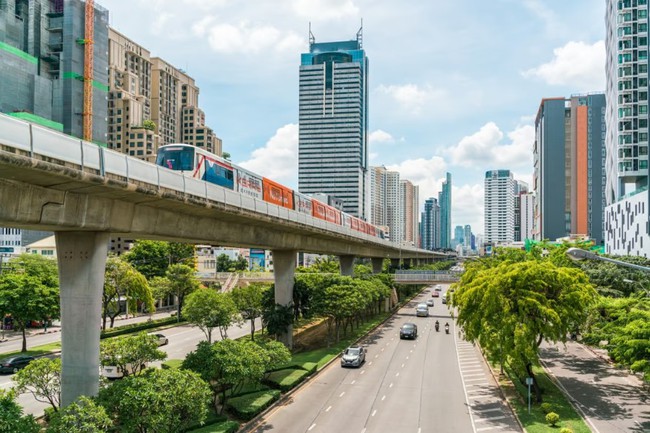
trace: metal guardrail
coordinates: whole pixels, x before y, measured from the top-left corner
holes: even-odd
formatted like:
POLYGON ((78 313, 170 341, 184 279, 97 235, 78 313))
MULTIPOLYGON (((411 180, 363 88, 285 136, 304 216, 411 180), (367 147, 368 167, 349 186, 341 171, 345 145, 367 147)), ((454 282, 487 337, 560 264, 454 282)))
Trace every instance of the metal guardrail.
POLYGON ((414 271, 397 271, 394 275, 394 280, 396 283, 415 282, 427 283, 428 282, 441 282, 458 281, 460 277, 461 273, 454 272, 414 271))

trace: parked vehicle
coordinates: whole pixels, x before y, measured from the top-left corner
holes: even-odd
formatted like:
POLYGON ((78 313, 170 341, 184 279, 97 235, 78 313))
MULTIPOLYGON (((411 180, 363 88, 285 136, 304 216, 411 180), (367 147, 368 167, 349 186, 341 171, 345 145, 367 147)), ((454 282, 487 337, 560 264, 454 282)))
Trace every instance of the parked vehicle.
POLYGON ((24 355, 20 355, 6 358, 0 360, 0 373, 15 373, 26 366, 36 358, 29 356, 24 355))
POLYGON ((352 346, 343 351, 341 359, 341 367, 360 367, 365 361, 366 352, 364 348, 360 346, 352 346))
POLYGON ((418 334, 417 327, 418 326, 413 323, 408 322, 404 324, 403 324, 401 328, 400 329, 400 339, 416 339, 418 334))

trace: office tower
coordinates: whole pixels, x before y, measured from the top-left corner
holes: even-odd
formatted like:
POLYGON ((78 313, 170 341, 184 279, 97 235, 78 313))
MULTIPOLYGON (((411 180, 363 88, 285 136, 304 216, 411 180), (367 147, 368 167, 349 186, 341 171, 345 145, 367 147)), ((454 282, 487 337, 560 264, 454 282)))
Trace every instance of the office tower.
POLYGON ((520 216, 519 220, 520 238, 521 242, 527 239, 533 239, 534 217, 534 204, 535 206, 534 194, 529 192, 520 193, 520 194, 516 200, 519 202, 520 216))
MULTIPOLYGON (((78 0, 33 0, 29 1, 0 1, 0 111, 78 137, 83 137, 84 92, 85 2, 78 0)), ((107 89, 108 12, 95 2, 93 23, 94 31, 92 36, 93 58, 92 100, 89 108, 92 113, 92 140, 101 144, 106 142, 107 89)))
POLYGON ((451 174, 446 172, 446 179, 443 183, 441 192, 439 194, 439 201, 441 218, 440 235, 440 248, 447 249, 451 248, 451 185, 451 174))
POLYGON ((585 95, 576 95, 567 99, 563 98, 543 99, 538 110, 535 124, 536 134, 534 148, 534 189, 536 202, 535 211, 535 240, 548 239, 552 240, 573 235, 588 236, 600 245, 603 239, 604 186, 605 182, 604 164, 605 154, 604 138, 605 118, 605 95, 600 93, 585 95))
POLYGON ((419 187, 408 180, 400 180, 400 188, 403 228, 402 241, 407 244, 415 246, 418 246, 419 242, 419 226, 418 222, 419 218, 419 187))
POLYGON ((514 199, 515 183, 512 174, 509 170, 492 170, 486 171, 484 183, 485 187, 484 205, 485 219, 485 242, 489 243, 504 242, 514 242, 514 199))
POLYGON ((368 219, 370 202, 367 167, 368 91, 368 60, 362 47, 362 30, 360 29, 355 40, 317 43, 310 30, 309 53, 302 53, 299 74, 299 116, 298 187, 301 192, 310 194, 323 192, 341 198, 344 203, 344 211, 364 219, 368 219))
POLYGON ((515 179, 515 197, 514 210, 515 214, 514 227, 514 241, 522 241, 521 228, 521 217, 520 198, 521 194, 527 193, 528 189, 527 183, 515 179))
POLYGON ((464 237, 464 244, 465 248, 474 249, 475 249, 475 247, 472 241, 473 237, 471 230, 471 226, 469 225, 465 225, 464 228, 463 239, 464 237))
POLYGON ((605 197, 607 206, 605 212, 605 250, 609 254, 650 256, 648 168, 648 8, 647 1, 635 0, 607 1, 606 18, 606 91, 607 99, 606 122, 606 180, 605 197))
POLYGON ((383 166, 374 166, 369 168, 370 178, 370 222, 375 225, 380 226, 387 226, 386 203, 386 195, 387 169, 383 166))
POLYGON ((462 226, 461 225, 457 225, 454 230, 454 239, 457 245, 458 244, 464 244, 464 230, 462 226))
POLYGON ((436 198, 431 197, 425 201, 424 208, 421 219, 421 248, 428 250, 440 249, 440 228, 441 222, 440 207, 436 198))

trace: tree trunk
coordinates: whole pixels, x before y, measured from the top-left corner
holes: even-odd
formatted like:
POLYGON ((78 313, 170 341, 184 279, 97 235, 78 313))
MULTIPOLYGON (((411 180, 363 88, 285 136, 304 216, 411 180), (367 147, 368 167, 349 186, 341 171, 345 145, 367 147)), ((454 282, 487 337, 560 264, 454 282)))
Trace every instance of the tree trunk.
POLYGON ((254 341, 255 325, 255 320, 254 318, 250 320, 251 324, 251 341, 254 341))
POLYGON ((24 324, 22 327, 22 347, 21 352, 26 352, 27 350, 26 331, 26 327, 24 324))
POLYGON ((532 365, 533 364, 530 363, 526 364, 526 370, 528 374, 528 377, 530 377, 534 380, 532 385, 535 395, 535 401, 538 403, 542 403, 543 400, 542 395, 542 391, 540 387, 532 370, 532 365))
POLYGON ((115 319, 116 316, 110 316, 110 328, 112 329, 114 327, 114 323, 115 319))

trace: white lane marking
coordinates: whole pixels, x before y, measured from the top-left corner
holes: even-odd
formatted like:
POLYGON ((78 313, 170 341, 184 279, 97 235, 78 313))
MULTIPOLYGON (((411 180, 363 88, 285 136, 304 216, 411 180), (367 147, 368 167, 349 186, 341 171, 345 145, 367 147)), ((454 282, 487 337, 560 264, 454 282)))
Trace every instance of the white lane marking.
POLYGON ((485 373, 474 373, 470 374, 466 374, 463 376, 468 377, 485 376, 485 373))
POLYGON ((360 373, 362 376, 365 372, 365 370, 362 370, 360 373))
POLYGON ((401 367, 404 368, 405 364, 403 363, 402 362, 401 367))
POLYGON ((383 395, 381 399, 381 401, 384 401, 386 397, 386 395, 383 395))
POLYGON ((345 394, 345 391, 341 392, 342 393, 338 396, 341 397, 345 394))
POLYGON ((398 371, 395 376, 398 377, 400 373, 398 371))
POLYGON ((406 359, 407 361, 409 358, 409 356, 407 356, 406 359))
POLYGON ((369 366, 372 365, 373 360, 372 362, 371 360, 368 364, 369 366))
POLYGON ((331 410, 332 406, 331 405, 329 406, 328 407, 325 411, 325 412, 329 412, 331 410))
POLYGON ((418 428, 418 433, 421 433, 421 427, 418 428))
POLYGON ((375 355, 375 359, 378 358, 379 355, 375 355))
POLYGON ((469 373, 473 372, 484 371, 483 368, 472 368, 468 369, 463 369, 462 372, 465 373, 469 373))
POLYGON ((476 378, 466 379, 465 382, 478 381, 484 381, 485 379, 485 377, 480 377, 482 378, 476 378))
POLYGON ((366 428, 364 427, 361 432, 361 433, 365 433, 366 432, 366 428))
POLYGON ((494 394, 484 394, 482 395, 477 395, 469 396, 470 399, 475 400, 487 398, 497 398, 498 396, 494 394))
MULTIPOLYGON (((471 406, 467 392, 466 385, 466 381, 464 376, 461 372, 460 377, 463 391, 465 398, 465 402, 467 406, 471 406)), ((457 362, 459 370, 461 370, 461 362, 458 358, 459 355, 457 351, 458 344, 458 340, 455 331, 453 334, 454 348, 456 351, 457 362)), ((472 433, 476 433, 476 426, 474 421, 473 416, 472 410, 469 410, 468 413, 470 418, 470 422, 472 427, 472 433)), ((484 378, 481 380, 485 380, 484 378)))
POLYGON ((308 429, 308 431, 311 431, 316 425, 315 423, 311 425, 308 429))
POLYGON ((392 388, 393 387, 393 383, 390 383, 389 388, 392 388))
POLYGON ((353 385, 355 384, 356 380, 354 380, 350 383, 353 385))
POLYGON ((383 352, 385 348, 381 348, 382 353, 383 352))
POLYGON ((414 351, 411 349, 410 352, 411 353, 414 351))
POLYGON ((376 408, 375 411, 374 409, 371 416, 373 416, 374 417, 377 412, 376 408))

